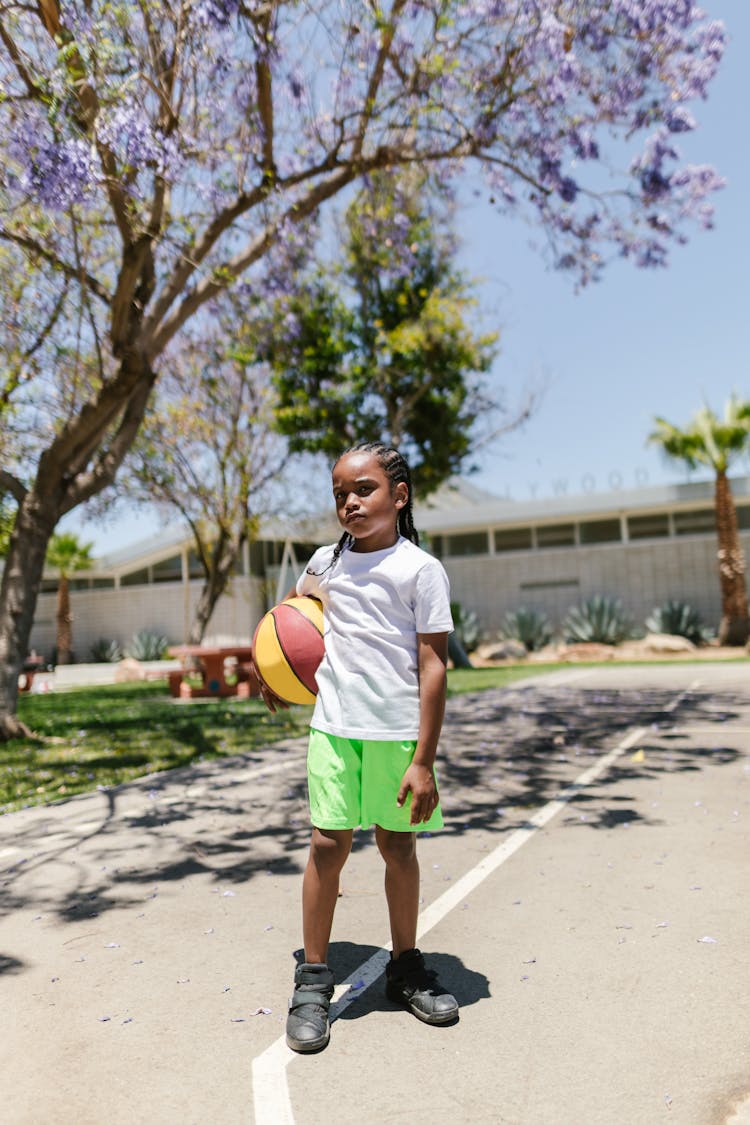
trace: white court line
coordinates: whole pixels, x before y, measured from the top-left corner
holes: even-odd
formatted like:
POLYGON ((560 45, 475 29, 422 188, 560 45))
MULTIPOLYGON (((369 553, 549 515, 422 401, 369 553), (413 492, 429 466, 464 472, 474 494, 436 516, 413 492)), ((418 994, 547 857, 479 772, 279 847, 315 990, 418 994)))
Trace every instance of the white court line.
MULTIPOLYGON (((647 733, 647 727, 634 729, 614 748, 577 777, 574 782, 530 817, 525 825, 515 831, 420 914, 417 934, 418 940, 435 926, 533 836, 540 828, 544 826, 584 788, 591 784, 621 756, 647 733)), ((255 1125, 295 1125, 286 1075, 287 1067, 297 1056, 286 1044, 284 1035, 253 1060, 252 1068, 255 1125)), ((354 971, 342 984, 350 986, 347 992, 331 1006, 330 1017, 332 1022, 381 975, 388 960, 390 946, 385 946, 354 971)))

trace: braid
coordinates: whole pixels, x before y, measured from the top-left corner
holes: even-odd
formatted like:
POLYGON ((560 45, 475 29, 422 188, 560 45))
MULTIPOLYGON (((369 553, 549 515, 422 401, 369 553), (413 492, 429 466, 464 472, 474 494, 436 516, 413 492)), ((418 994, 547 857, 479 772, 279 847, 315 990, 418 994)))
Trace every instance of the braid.
MULTIPOLYGON (((419 536, 413 521, 411 473, 407 461, 398 450, 379 441, 371 441, 357 443, 339 456, 357 452, 365 452, 373 454, 389 479, 392 488, 399 483, 406 483, 408 495, 406 504, 398 512, 398 530, 401 535, 415 544, 419 545, 419 536)), ((351 537, 344 535, 338 546, 339 552, 349 545, 343 541, 351 537)))

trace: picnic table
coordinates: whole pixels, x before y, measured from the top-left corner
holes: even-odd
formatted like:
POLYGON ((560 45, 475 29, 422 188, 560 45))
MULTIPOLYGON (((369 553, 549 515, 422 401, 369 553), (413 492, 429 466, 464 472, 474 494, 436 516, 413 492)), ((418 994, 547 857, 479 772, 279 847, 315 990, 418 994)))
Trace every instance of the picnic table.
POLYGON ((20 692, 30 692, 35 676, 38 672, 46 670, 47 666, 43 658, 35 656, 30 656, 23 662, 22 667, 18 680, 18 688, 20 692))
POLYGON ((172 696, 184 699, 200 697, 217 697, 236 696, 240 698, 248 698, 259 694, 259 686, 251 665, 252 645, 180 645, 169 647, 169 654, 180 660, 182 667, 169 673, 169 685, 172 696), (203 682, 199 685, 191 683, 197 676, 203 682))

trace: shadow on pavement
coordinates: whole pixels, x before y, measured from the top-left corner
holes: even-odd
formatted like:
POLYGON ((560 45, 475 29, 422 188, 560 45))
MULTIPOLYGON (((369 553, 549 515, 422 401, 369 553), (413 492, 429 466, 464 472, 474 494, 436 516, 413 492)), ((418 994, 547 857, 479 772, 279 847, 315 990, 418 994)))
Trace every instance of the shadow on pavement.
MULTIPOLYGON (((138 904, 155 895, 162 884, 180 882, 192 876, 205 876, 221 887, 244 884, 266 875, 299 875, 309 834, 304 769, 304 745, 296 741, 287 751, 288 771, 280 747, 163 774, 89 798, 79 798, 50 808, 9 815, 6 834, 0 840, 13 855, 0 872, 0 913, 31 907, 69 921, 100 915, 109 909, 138 904), (268 777, 252 781, 259 762, 271 763, 268 777)), ((562 821, 580 828, 612 828, 635 820, 656 824, 635 811, 627 791, 627 780, 701 768, 707 762, 729 765, 740 755, 722 724, 746 713, 746 701, 731 695, 649 690, 588 690, 571 686, 534 685, 454 697, 449 702, 439 764, 448 834, 458 836, 477 830, 502 835, 520 826, 534 809, 547 803, 636 726, 648 728, 638 765, 629 753, 606 776, 607 800, 593 788, 574 796, 570 808, 579 814, 562 821), (673 728, 688 724, 701 728, 699 745, 674 736, 673 728), (705 733, 706 728, 717 730, 717 746, 705 733)), ((446 965, 446 976, 470 970, 446 965)))

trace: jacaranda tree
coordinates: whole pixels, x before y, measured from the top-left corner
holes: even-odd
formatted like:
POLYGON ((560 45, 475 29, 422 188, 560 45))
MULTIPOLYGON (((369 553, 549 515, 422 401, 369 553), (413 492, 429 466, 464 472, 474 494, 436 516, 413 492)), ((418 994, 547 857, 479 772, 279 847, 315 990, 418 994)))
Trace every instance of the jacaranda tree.
POLYGON ((255 267, 295 239, 295 229, 331 199, 372 171, 418 163, 457 177, 469 162, 479 162, 498 205, 531 216, 546 233, 553 261, 584 283, 597 276, 610 255, 623 254, 642 266, 662 265, 691 222, 711 225, 710 196, 720 183, 712 168, 681 164, 675 141, 696 125, 688 106, 704 96, 722 55, 725 33, 688 0, 391 0, 381 6, 362 0, 287 0, 40 0, 35 4, 10 0, 0 10, 0 291, 10 294, 2 317, 9 344, 2 362, 3 463, 0 484, 18 508, 0 591, 0 730, 6 737, 22 731, 15 717, 17 673, 27 644, 48 540, 60 518, 110 484, 136 434, 171 345, 188 321, 208 310, 212 299, 241 275, 252 285, 255 267), (608 166, 625 152, 618 180, 608 166))

